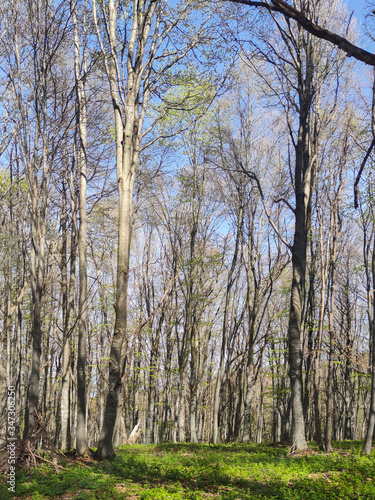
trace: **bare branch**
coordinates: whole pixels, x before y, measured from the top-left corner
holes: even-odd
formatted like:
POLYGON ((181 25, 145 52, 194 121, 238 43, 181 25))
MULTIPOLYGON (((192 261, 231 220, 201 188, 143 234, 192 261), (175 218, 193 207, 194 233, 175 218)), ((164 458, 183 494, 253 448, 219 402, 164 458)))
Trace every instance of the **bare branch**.
POLYGON ((346 38, 316 24, 307 18, 305 14, 293 7, 283 0, 272 0, 272 5, 264 2, 255 2, 247 0, 226 0, 232 3, 247 5, 251 7, 263 7, 270 11, 276 11, 281 13, 287 17, 294 20, 307 31, 318 38, 323 39, 332 43, 347 53, 348 57, 352 57, 371 66, 375 66, 375 55, 349 42, 346 38))

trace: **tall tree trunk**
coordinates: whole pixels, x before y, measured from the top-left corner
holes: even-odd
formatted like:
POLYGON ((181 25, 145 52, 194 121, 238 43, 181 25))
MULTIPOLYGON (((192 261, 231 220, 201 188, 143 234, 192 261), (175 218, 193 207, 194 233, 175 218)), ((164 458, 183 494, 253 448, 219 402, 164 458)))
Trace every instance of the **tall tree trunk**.
POLYGON ((306 58, 306 75, 303 74, 302 67, 298 67, 299 122, 298 134, 295 146, 295 176, 294 180, 295 200, 295 223, 294 240, 292 248, 292 278, 288 334, 289 360, 289 372, 291 388, 292 428, 292 450, 301 450, 307 447, 305 432, 305 422, 303 408, 303 385, 302 368, 303 364, 302 341, 302 324, 305 304, 306 284, 306 267, 311 211, 311 201, 313 182, 313 163, 310 157, 310 109, 313 92, 312 85, 314 68, 312 42, 310 38, 304 44, 302 29, 299 27, 299 35, 300 51, 305 44, 304 54, 306 58))
POLYGON ((220 363, 215 385, 214 393, 213 416, 213 423, 211 441, 215 445, 218 441, 219 417, 220 401, 221 384, 222 378, 222 363, 223 353, 221 356, 220 363))
POLYGON ((234 439, 235 441, 239 441, 240 436, 241 420, 241 416, 243 400, 243 387, 242 385, 243 367, 241 366, 238 371, 237 378, 238 397, 236 407, 235 419, 234 424, 234 439))
POLYGON ((177 415, 178 421, 178 438, 179 442, 186 442, 185 429, 185 417, 186 395, 186 375, 185 370, 180 371, 179 388, 179 394, 178 417, 177 415))
POLYGON ((375 270, 375 237, 374 239, 371 263, 372 282, 371 293, 369 299, 370 303, 368 307, 372 307, 372 321, 370 325, 370 355, 371 383, 370 404, 368 424, 364 445, 361 454, 366 455, 370 454, 374 437, 375 427, 375 302, 374 298, 375 270))
POLYGON ((221 387, 223 375, 223 370, 225 354, 227 342, 227 336, 229 309, 231 293, 231 290, 234 283, 234 274, 236 267, 238 258, 240 242, 241 232, 243 224, 243 209, 242 202, 238 212, 237 227, 237 231, 234 251, 230 269, 228 275, 225 299, 225 303, 222 332, 222 337, 219 368, 216 380, 214 395, 213 416, 213 426, 211 440, 212 444, 216 444, 218 440, 218 433, 219 417, 220 401, 221 387))
POLYGON ((195 318, 192 316, 191 335, 191 343, 190 366, 190 402, 189 406, 190 428, 190 442, 198 443, 197 415, 198 401, 198 387, 199 381, 200 359, 200 348, 199 327, 195 318))
MULTIPOLYGON (((246 369, 245 373, 246 379, 246 389, 244 401, 244 413, 243 436, 242 441, 246 443, 250 441, 251 436, 250 427, 251 407, 254 394, 254 389, 256 378, 254 363, 254 347, 257 334, 257 322, 259 310, 259 305, 261 300, 260 293, 260 276, 256 273, 254 257, 256 251, 254 243, 254 234, 250 234, 249 237, 251 241, 249 248, 249 261, 246 267, 247 286, 246 299, 246 305, 248 317, 248 330, 247 353, 246 369)), ((243 261, 246 261, 245 256, 243 261)))
MULTIPOLYGON (((127 296, 129 268, 131 230, 132 197, 134 178, 130 168, 125 170, 126 174, 119 179, 119 203, 118 257, 117 266, 117 279, 115 311, 116 315, 114 333, 110 351, 109 372, 109 385, 104 415, 104 419, 99 443, 97 452, 100 459, 109 459, 113 458, 115 454, 112 441, 116 422, 117 409, 121 401, 122 372, 123 354, 127 349, 127 333, 126 329, 127 321, 127 296), (129 180, 130 177, 130 186, 126 185, 129 180)), ((129 134, 125 135, 125 144, 129 138, 129 134)))
MULTIPOLYGON (((39 208, 37 189, 38 153, 37 148, 33 154, 33 158, 29 164, 28 180, 31 193, 31 236, 32 240, 30 256, 31 283, 33 306, 32 331, 31 330, 32 342, 32 362, 30 378, 27 395, 27 400, 25 412, 25 424, 23 438, 26 439, 30 437, 35 429, 37 422, 36 418, 39 408, 39 390, 41 359, 42 339, 42 301, 44 286, 45 262, 45 245, 46 223, 47 197, 48 178, 47 175, 47 147, 46 124, 47 116, 46 101, 44 100, 42 108, 42 115, 41 120, 44 125, 42 133, 43 148, 42 157, 42 163, 41 202, 39 208)), ((46 76, 44 73, 44 88, 46 88, 46 76)), ((42 98, 46 99, 45 94, 42 98)))
MULTIPOLYGON (((39 239, 38 229, 39 223, 37 219, 37 200, 33 194, 32 211, 32 245, 30 254, 31 284, 33 305, 32 328, 31 332, 32 340, 32 361, 30 378, 27 395, 27 402, 25 412, 25 423, 23 439, 29 438, 32 434, 36 426, 36 417, 39 407, 39 389, 41 358, 42 336, 42 319, 41 315, 42 305, 42 287, 44 272, 44 259, 45 251, 44 230, 39 239), (39 251, 36 251, 37 247, 39 251)), ((37 188, 33 185, 33 192, 37 188)), ((41 227, 45 226, 42 222, 41 227)))
POLYGON ((155 386, 156 368, 155 363, 157 363, 156 358, 152 349, 150 360, 149 375, 149 385, 148 390, 147 409, 146 424, 145 435, 145 443, 148 444, 152 443, 154 438, 154 420, 155 406, 156 384, 155 386))
MULTIPOLYGON (((77 418, 76 441, 76 453, 81 456, 85 455, 88 449, 87 438, 86 399, 86 359, 87 337, 87 227, 86 198, 87 170, 87 133, 86 102, 83 75, 81 68, 80 46, 79 31, 76 0, 72 0, 71 5, 71 11, 73 23, 74 39, 74 61, 77 101, 76 124, 78 131, 78 139, 79 143, 78 150, 79 182, 79 216, 80 220, 79 229, 79 328, 78 343, 77 366, 77 418)), ((83 67, 85 72, 86 67, 84 55, 83 60, 83 67)), ((82 51, 85 53, 85 46, 82 51)))
POLYGON ((334 231, 332 244, 331 257, 331 272, 330 295, 329 326, 330 343, 329 352, 328 372, 327 377, 327 392, 326 415, 325 447, 327 453, 331 453, 333 451, 332 444, 333 412, 333 400, 332 396, 334 363, 335 343, 334 316, 335 307, 336 265, 337 243, 336 209, 333 214, 334 221, 333 224, 334 231))
POLYGON ((248 345, 247 361, 246 366, 246 389, 244 401, 244 415, 243 432, 242 441, 245 443, 249 442, 251 437, 250 427, 251 415, 251 405, 253 400, 255 380, 254 377, 254 347, 252 343, 248 345))
MULTIPOLYGON (((65 167, 62 183, 62 196, 63 194, 62 205, 61 223, 62 233, 61 264, 61 289, 62 301, 63 323, 62 363, 62 384, 61 389, 60 412, 61 450, 66 450, 67 442, 67 423, 69 416, 68 400, 69 390, 69 362, 70 354, 69 343, 67 333, 68 290, 67 250, 68 231, 67 228, 67 192, 66 169, 65 167)), ((58 442, 58 436, 56 436, 56 442, 58 442)))
MULTIPOLYGON (((158 2, 151 2, 145 13, 145 5, 134 1, 134 11, 132 17, 132 26, 130 38, 127 48, 127 77, 125 82, 126 96, 123 95, 122 83, 118 85, 118 67, 119 59, 117 41, 118 3, 108 1, 108 14, 107 35, 111 48, 111 54, 106 68, 114 112, 115 120, 116 152, 116 164, 119 200, 118 240, 116 295, 114 332, 111 345, 109 365, 109 385, 100 440, 98 444, 97 454, 100 459, 112 459, 115 453, 112 441, 115 429, 117 410, 121 402, 125 355, 127 351, 127 301, 129 274, 130 249, 132 226, 132 200, 135 177, 139 162, 143 124, 149 97, 149 90, 144 90, 141 104, 141 84, 146 77, 142 64, 145 48, 158 2), (140 56, 138 50, 142 52, 140 56)), ((99 28, 96 16, 96 6, 94 1, 93 9, 96 27, 99 33, 99 28)), ((154 53, 147 64, 152 66, 154 53)), ((103 57, 107 56, 103 47, 103 57)), ((148 68, 147 74, 148 76, 152 68, 148 68)))
POLYGON ((63 204, 65 208, 63 212, 62 228, 63 234, 62 257, 62 288, 63 302, 64 322, 63 326, 62 369, 61 401, 60 406, 61 415, 60 419, 61 425, 61 449, 66 450, 71 448, 70 421, 71 406, 70 393, 70 386, 71 382, 70 373, 71 355, 70 357, 71 345, 71 341, 73 330, 74 302, 76 275, 76 258, 77 236, 76 211, 75 190, 75 184, 71 171, 69 179, 63 179, 63 204), (67 204, 67 187, 68 183, 70 187, 71 197, 71 221, 70 244, 70 272, 68 281, 67 262, 66 254, 67 250, 68 229, 67 226, 68 211, 67 204))
MULTIPOLYGON (((288 333, 289 361, 289 372, 291 387, 292 417, 292 448, 295 450, 300 450, 307 447, 305 435, 305 425, 302 400, 303 390, 302 368, 303 360, 301 336, 301 328, 304 308, 305 294, 306 263, 307 241, 307 227, 305 197, 309 198, 309 193, 305 193, 305 189, 301 180, 303 173, 303 148, 308 145, 304 143, 307 139, 306 131, 304 129, 307 124, 301 123, 299 137, 303 140, 297 145, 296 158, 296 176, 295 174, 296 191, 295 228, 294 241, 292 252, 292 261, 293 271, 291 291, 290 310, 288 333)), ((311 186, 305 186, 309 189, 311 186)))
POLYGON ((324 449, 321 423, 320 406, 319 396, 320 386, 320 369, 321 349, 323 333, 325 312, 326 310, 326 286, 328 262, 328 244, 326 253, 324 250, 323 233, 322 221, 321 219, 319 229, 320 237, 319 241, 321 264, 322 269, 321 272, 321 295, 319 311, 318 330, 318 336, 317 336, 314 359, 313 391, 314 409, 315 437, 320 450, 324 449))

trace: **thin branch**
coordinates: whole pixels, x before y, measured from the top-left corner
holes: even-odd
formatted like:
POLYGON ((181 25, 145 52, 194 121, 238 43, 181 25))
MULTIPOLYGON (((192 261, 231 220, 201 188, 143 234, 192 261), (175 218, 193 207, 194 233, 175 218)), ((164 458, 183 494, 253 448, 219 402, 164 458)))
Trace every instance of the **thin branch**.
POLYGON ((356 210, 359 206, 358 201, 358 185, 361 178, 361 176, 367 161, 375 145, 375 137, 374 137, 361 164, 358 174, 357 174, 354 186, 354 206, 356 210))
POLYGON ((121 385, 129 374, 131 365, 131 360, 135 347, 135 342, 137 337, 139 333, 143 328, 155 315, 163 303, 169 291, 172 284, 179 276, 178 274, 173 278, 171 278, 165 291, 163 296, 157 305, 148 318, 143 321, 137 328, 134 333, 132 345, 129 354, 129 358, 128 367, 125 373, 125 367, 126 357, 125 359, 123 369, 123 374, 121 378, 121 385))
POLYGON ((281 241, 286 245, 289 250, 292 250, 292 246, 286 241, 273 221, 266 205, 263 193, 260 182, 256 174, 245 169, 241 162, 239 162, 240 165, 243 173, 245 173, 248 177, 256 182, 260 195, 263 206, 264 209, 268 220, 270 224, 281 241))
POLYGON ((274 202, 277 203, 283 202, 295 215, 295 209, 287 200, 283 198, 278 198, 280 199, 275 199, 274 202))

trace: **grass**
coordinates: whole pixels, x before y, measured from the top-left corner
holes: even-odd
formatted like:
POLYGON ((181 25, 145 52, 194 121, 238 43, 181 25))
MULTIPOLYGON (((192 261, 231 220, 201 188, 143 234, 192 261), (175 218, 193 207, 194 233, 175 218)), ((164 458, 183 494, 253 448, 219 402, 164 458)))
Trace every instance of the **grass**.
MULTIPOLYGON (((16 495, 12 498, 23 499, 75 499, 79 500, 100 499, 158 500, 163 499, 197 500, 212 499, 237 500, 253 499, 320 500, 328 499, 365 500, 375 499, 375 451, 368 457, 360 457, 362 442, 347 441, 335 444, 335 453, 328 455, 312 450, 304 455, 288 457, 286 447, 267 445, 245 444, 212 445, 206 444, 180 444, 138 445, 119 448, 115 460, 111 462, 97 462, 93 460, 59 462, 66 469, 56 473, 53 465, 43 464, 32 473, 18 472, 16 479, 16 495)), ((0 483, 0 499, 10 498, 5 481, 0 483)))

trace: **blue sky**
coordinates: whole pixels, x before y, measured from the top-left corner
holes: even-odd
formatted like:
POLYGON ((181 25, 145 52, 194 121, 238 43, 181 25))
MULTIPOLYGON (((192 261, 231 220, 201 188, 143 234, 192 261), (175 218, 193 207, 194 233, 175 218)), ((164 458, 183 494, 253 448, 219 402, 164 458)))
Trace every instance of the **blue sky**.
POLYGON ((347 3, 351 11, 354 11, 354 15, 358 20, 359 21, 363 20, 363 16, 364 12, 368 10, 368 4, 367 0, 347 0, 347 3))
POLYGON ((363 48, 372 52, 374 51, 374 43, 365 35, 365 31, 361 25, 363 24, 365 20, 364 15, 369 13, 373 9, 375 8, 375 0, 347 0, 348 8, 349 6, 350 11, 354 11, 354 15, 357 20, 357 28, 360 39, 358 44, 363 48), (372 9, 370 6, 371 2, 373 5, 372 9))

